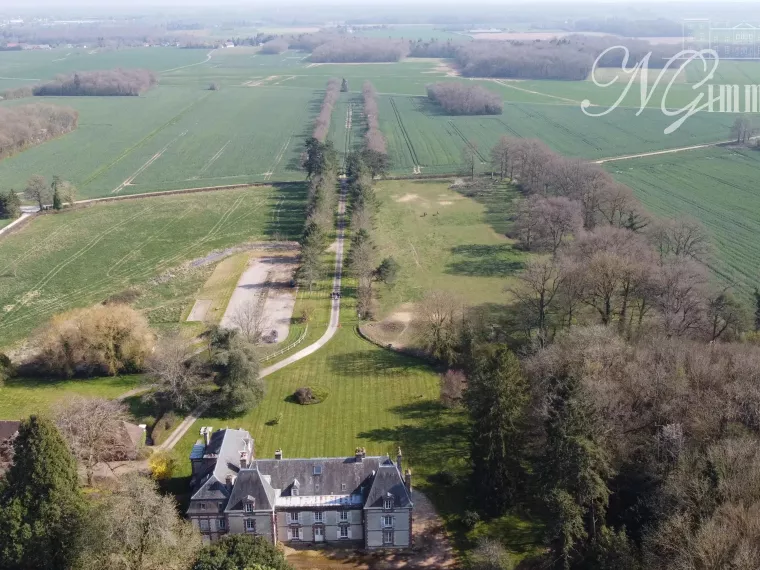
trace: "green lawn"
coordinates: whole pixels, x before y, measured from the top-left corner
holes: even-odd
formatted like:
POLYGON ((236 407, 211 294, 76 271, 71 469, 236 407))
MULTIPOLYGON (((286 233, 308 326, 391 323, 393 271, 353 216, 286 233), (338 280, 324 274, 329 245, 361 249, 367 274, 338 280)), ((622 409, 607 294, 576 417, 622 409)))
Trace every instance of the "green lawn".
POLYGON ((449 181, 384 181, 376 185, 376 193, 382 202, 377 219, 376 241, 380 258, 391 256, 401 265, 398 281, 392 288, 378 285, 382 317, 399 304, 419 300, 426 291, 439 289, 453 291, 472 303, 503 303, 508 299, 504 289, 525 261, 525 255, 515 249, 504 233, 516 192, 510 187, 499 188, 479 202, 451 189, 449 181))
MULTIPOLYGON (((266 187, 106 203, 39 217, 17 232, 0 240, 0 339, 0 346, 5 346, 23 338, 53 315, 71 308, 96 303, 129 287, 136 287, 146 294, 158 289, 154 299, 173 307, 177 317, 181 311, 174 303, 175 279, 178 287, 188 282, 183 278, 197 269, 183 264, 216 250, 251 241, 267 240, 275 236, 291 240, 299 236, 303 223, 304 185, 291 185, 276 188, 266 187), (278 216, 271 215, 278 208, 278 216)), ((189 280, 196 289, 200 285, 189 280)))
POLYGON ((7 420, 21 419, 33 413, 46 413, 58 402, 76 395, 88 397, 101 397, 111 399, 115 398, 137 387, 145 381, 141 375, 132 375, 67 381, 53 380, 16 378, 5 382, 0 388, 0 419, 7 420))

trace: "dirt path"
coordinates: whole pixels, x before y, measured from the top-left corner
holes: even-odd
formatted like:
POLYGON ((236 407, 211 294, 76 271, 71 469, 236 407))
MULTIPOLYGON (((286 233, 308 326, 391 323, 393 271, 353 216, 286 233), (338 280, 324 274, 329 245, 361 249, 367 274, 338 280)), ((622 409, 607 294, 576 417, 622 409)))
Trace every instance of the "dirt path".
POLYGON ((204 64, 211 60, 212 55, 213 53, 213 49, 206 54, 206 59, 200 62, 195 63, 182 66, 174 68, 161 71, 158 73, 166 73, 183 69, 204 64))
POLYGON ((728 144, 735 141, 721 141, 717 142, 704 144, 665 150, 616 157, 606 158, 594 161, 597 164, 602 164, 610 162, 642 158, 653 156, 677 153, 713 147, 728 144))

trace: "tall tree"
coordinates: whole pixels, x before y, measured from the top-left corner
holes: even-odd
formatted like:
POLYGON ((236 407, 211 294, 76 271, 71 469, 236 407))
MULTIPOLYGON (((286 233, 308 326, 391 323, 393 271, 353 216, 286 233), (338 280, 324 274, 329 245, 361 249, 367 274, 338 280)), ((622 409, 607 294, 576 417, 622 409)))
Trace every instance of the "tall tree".
POLYGON ((215 363, 221 372, 218 381, 220 388, 220 404, 224 410, 233 415, 241 414, 256 406, 264 396, 264 383, 259 377, 259 362, 253 346, 246 343, 241 337, 237 336, 231 339, 229 349, 220 351, 215 356, 215 363))
POLYGON ((27 570, 67 570, 72 567, 80 551, 85 505, 79 489, 76 461, 60 433, 51 421, 34 415, 22 422, 14 444, 14 462, 7 474, 6 483, 0 498, 0 568, 27 570))
POLYGON ((523 445, 523 421, 528 401, 528 385, 522 373, 518 359, 505 345, 487 345, 474 350, 473 367, 469 374, 465 400, 472 421, 471 448, 474 484, 483 510, 496 517, 515 503, 524 472, 521 464, 523 445))
POLYGON ((88 524, 87 531, 87 547, 83 555, 82 567, 86 570, 100 570, 105 568, 121 570, 184 570, 190 564, 201 545, 200 537, 190 524, 179 517, 173 497, 161 495, 155 482, 137 474, 130 474, 123 478, 118 489, 98 504, 88 524))
POLYGON ((542 469, 548 507, 552 513, 553 524, 550 530, 550 536, 557 560, 562 567, 569 568, 575 552, 582 550, 588 537, 594 539, 603 526, 610 492, 606 482, 612 474, 609 458, 600 441, 601 437, 596 413, 590 397, 584 393, 580 380, 573 375, 560 375, 549 380, 548 413, 545 425, 546 439, 542 469))
POLYGON ((24 195, 27 200, 37 202, 38 206, 42 210, 46 202, 51 199, 51 190, 46 181, 45 178, 39 175, 35 175, 30 178, 24 191, 24 195))

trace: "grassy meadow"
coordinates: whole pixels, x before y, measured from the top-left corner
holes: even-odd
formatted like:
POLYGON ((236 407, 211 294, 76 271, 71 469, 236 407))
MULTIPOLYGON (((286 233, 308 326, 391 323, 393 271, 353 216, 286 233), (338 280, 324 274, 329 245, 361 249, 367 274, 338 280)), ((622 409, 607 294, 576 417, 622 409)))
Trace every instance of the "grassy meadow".
POLYGON ((270 187, 159 197, 148 200, 129 200, 102 204, 39 217, 21 231, 0 239, 0 346, 5 346, 23 338, 55 313, 101 301, 110 295, 131 287, 141 289, 162 288, 168 304, 172 301, 171 283, 175 277, 182 283, 182 264, 216 250, 251 241, 265 240, 275 235, 287 239, 295 239, 301 231, 305 195, 303 185, 270 187))
POLYGON ((397 283, 392 287, 377 285, 381 317, 399 305, 419 300, 428 290, 446 290, 454 292, 473 304, 507 302, 505 289, 511 277, 518 272, 526 258, 525 254, 514 249, 513 243, 503 235, 516 191, 508 187, 496 190, 480 202, 466 197, 449 187, 451 183, 444 181, 386 181, 376 185, 376 193, 382 204, 379 210, 375 238, 379 257, 392 256, 401 266, 397 283))

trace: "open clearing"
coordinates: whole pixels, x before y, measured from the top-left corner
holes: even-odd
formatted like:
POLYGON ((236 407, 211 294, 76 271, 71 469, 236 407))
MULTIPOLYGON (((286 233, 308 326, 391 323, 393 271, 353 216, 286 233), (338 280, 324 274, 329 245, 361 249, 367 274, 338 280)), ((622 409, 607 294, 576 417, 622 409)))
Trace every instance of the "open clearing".
POLYGON ((256 257, 252 259, 240 278, 231 296, 220 325, 224 328, 241 330, 241 322, 260 314, 265 338, 269 336, 272 331, 276 332, 274 344, 287 340, 295 303, 296 290, 291 286, 297 266, 296 251, 287 256, 284 251, 282 255, 256 257))
POLYGON ((107 296, 131 287, 151 288, 152 279, 157 284, 180 276, 189 269, 184 263, 218 249, 250 241, 259 241, 274 234, 294 238, 300 233, 303 221, 304 189, 300 184, 277 189, 270 187, 170 196, 99 204, 62 213, 40 216, 20 230, 0 240, 0 347, 21 339, 56 313, 102 301, 107 296), (271 214, 277 204, 281 211, 275 223, 271 214))

